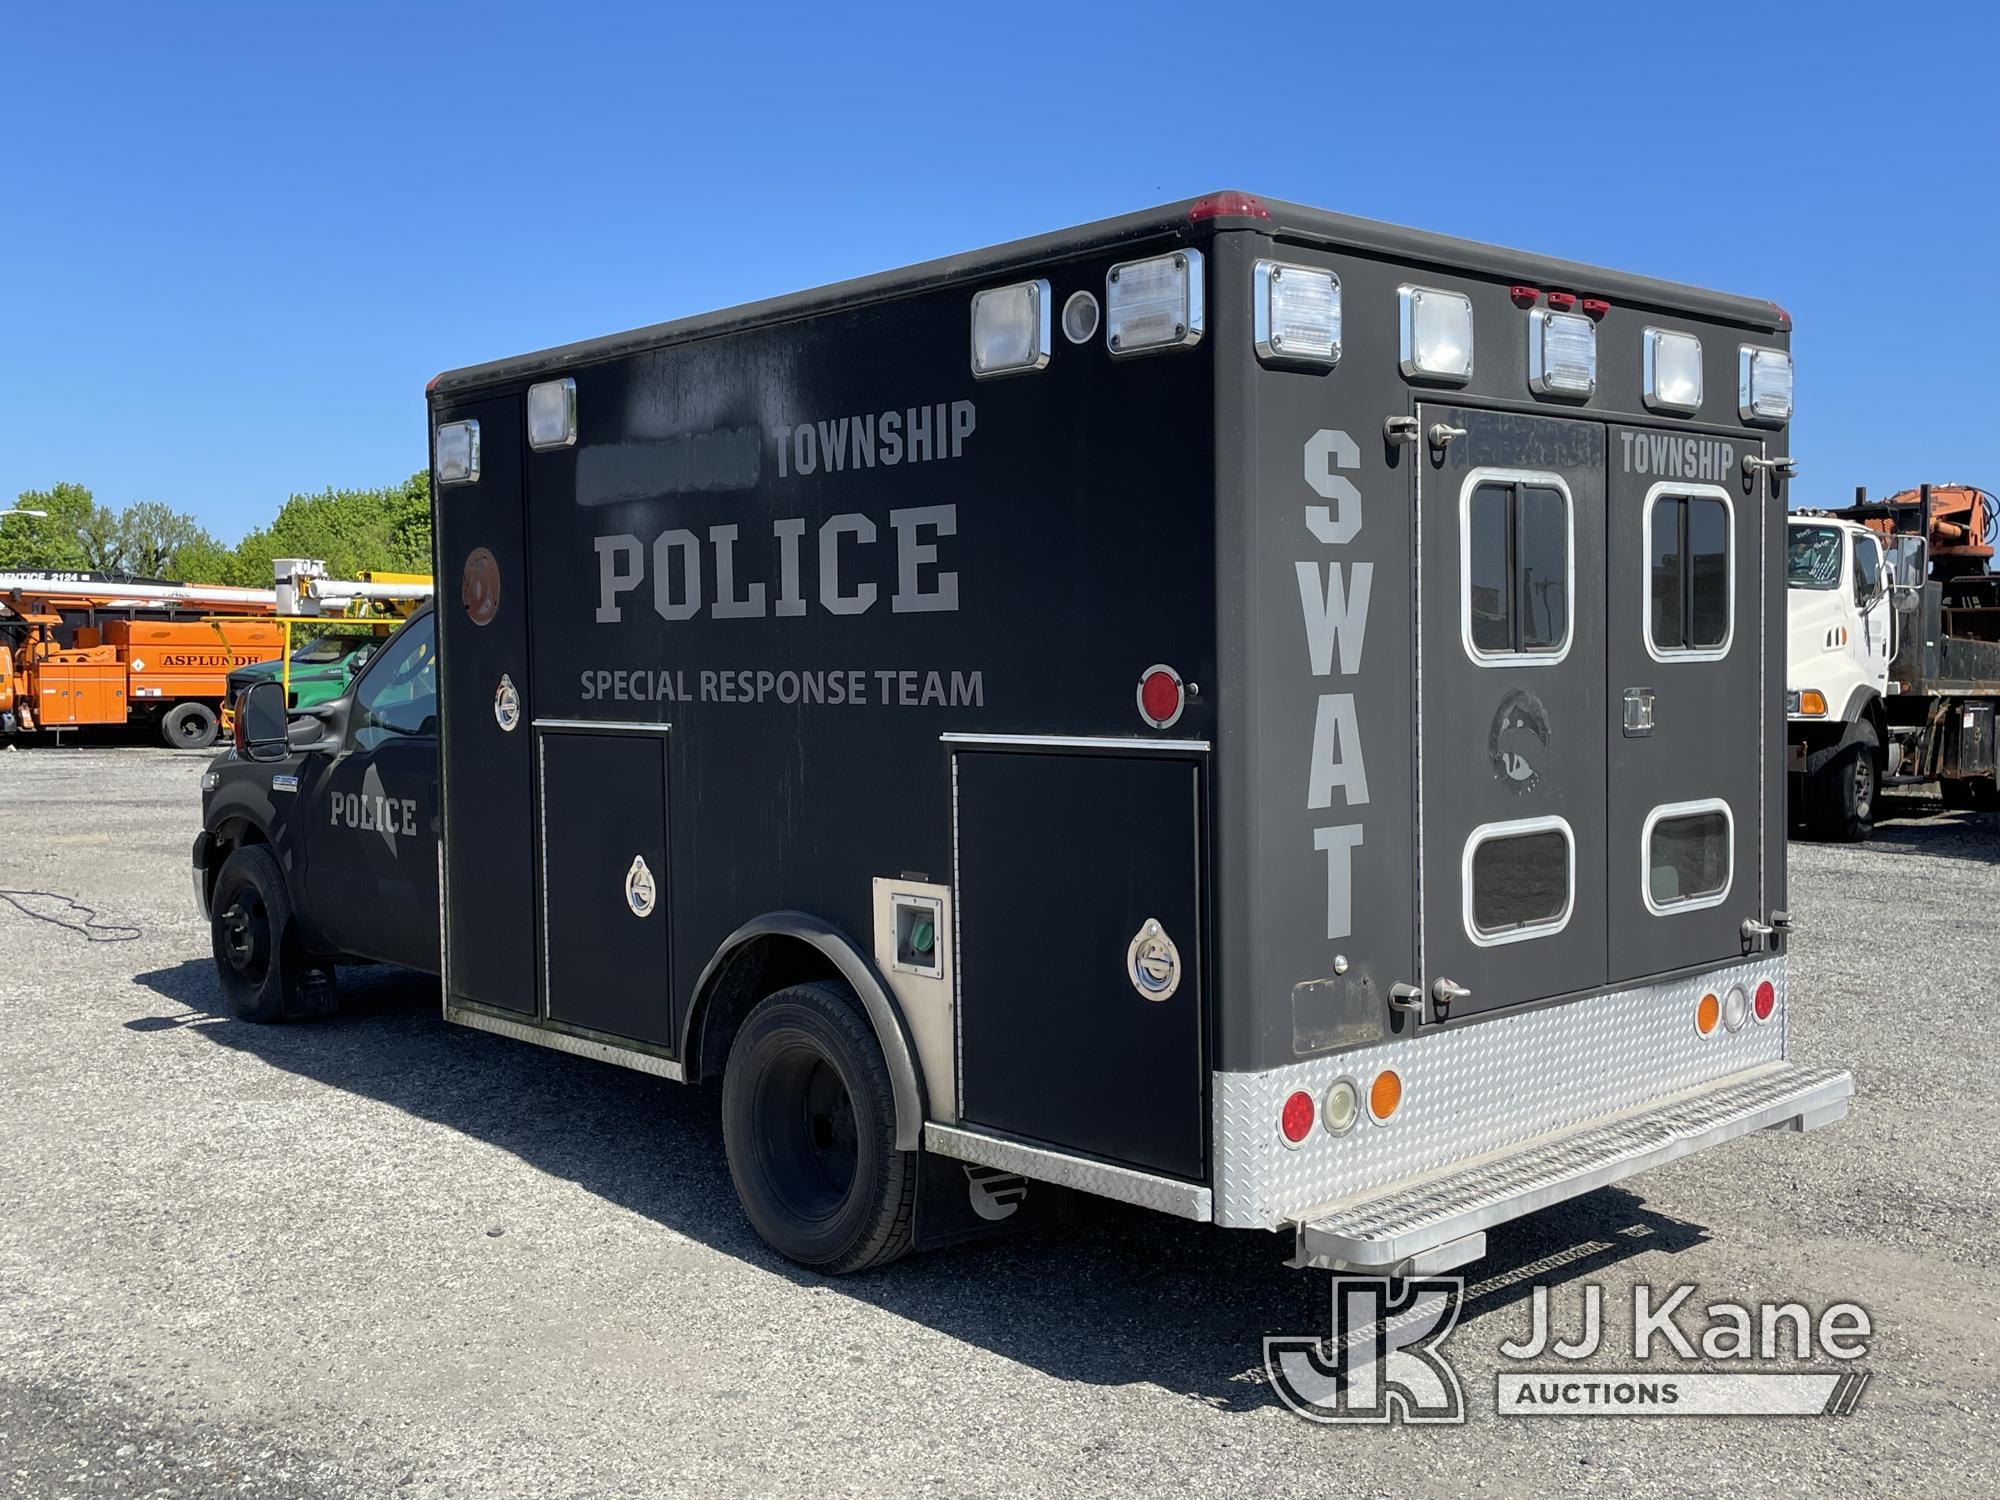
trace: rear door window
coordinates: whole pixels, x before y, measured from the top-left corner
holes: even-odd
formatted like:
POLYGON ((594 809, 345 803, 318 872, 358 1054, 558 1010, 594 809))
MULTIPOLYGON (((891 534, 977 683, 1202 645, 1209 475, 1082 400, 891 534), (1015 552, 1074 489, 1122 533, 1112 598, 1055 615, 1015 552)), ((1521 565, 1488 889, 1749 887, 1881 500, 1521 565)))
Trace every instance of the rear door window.
POLYGON ((1648 818, 1644 830, 1646 906, 1656 914, 1714 906, 1726 898, 1732 881, 1733 821, 1726 802, 1715 800, 1658 807, 1648 818))
POLYGON ((1534 664, 1558 661, 1566 655, 1571 636, 1573 522, 1568 491, 1556 477, 1481 470, 1470 477, 1461 504, 1461 536, 1463 559, 1462 633, 1469 654, 1482 664, 1534 664))
POLYGON ((1647 574, 1646 628, 1648 649, 1655 658, 1720 657, 1728 652, 1733 629, 1733 512, 1724 491, 1694 493, 1654 492, 1647 502, 1647 574))
POLYGON ((1489 946, 1558 933, 1566 926, 1574 900, 1574 839, 1567 822, 1553 817, 1480 826, 1468 841, 1464 858, 1465 926, 1473 942, 1489 946))

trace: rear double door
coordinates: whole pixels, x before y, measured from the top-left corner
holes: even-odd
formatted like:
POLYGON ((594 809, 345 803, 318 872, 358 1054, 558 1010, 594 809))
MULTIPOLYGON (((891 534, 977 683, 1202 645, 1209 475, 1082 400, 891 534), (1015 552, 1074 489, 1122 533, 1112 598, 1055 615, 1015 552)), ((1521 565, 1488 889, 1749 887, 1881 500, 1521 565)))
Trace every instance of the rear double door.
POLYGON ((1742 916, 1756 909, 1760 886, 1761 534, 1755 492, 1740 479, 1741 438, 1681 451, 1690 480, 1661 481, 1653 462, 1633 456, 1646 431, 1573 418, 1427 405, 1419 421, 1464 432, 1418 475, 1420 684, 1421 970, 1433 1012, 1452 1019, 1740 956, 1742 916))

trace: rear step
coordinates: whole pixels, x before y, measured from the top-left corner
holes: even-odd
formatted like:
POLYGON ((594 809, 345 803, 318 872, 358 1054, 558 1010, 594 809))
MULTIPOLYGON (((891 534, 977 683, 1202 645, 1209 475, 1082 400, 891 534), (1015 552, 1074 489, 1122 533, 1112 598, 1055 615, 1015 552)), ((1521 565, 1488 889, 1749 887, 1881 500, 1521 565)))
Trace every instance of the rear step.
POLYGON ((1766 1128, 1813 1129, 1843 1117, 1853 1090, 1851 1075, 1841 1070, 1779 1064, 1735 1075, 1646 1109, 1591 1123, 1471 1160, 1390 1189, 1366 1193, 1292 1216, 1298 1232, 1295 1265, 1382 1275, 1429 1275, 1477 1259, 1485 1253, 1485 1229, 1749 1132, 1766 1128))

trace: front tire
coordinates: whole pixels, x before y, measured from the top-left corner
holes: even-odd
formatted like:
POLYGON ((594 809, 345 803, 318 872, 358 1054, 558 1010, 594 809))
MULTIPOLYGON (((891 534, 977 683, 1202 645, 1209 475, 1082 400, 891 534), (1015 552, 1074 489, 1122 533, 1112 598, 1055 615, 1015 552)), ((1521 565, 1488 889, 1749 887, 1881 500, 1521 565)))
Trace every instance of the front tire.
POLYGON ((723 1083, 722 1118, 725 1149, 737 1195, 752 1225, 771 1248, 806 1268, 836 1276, 884 1265, 904 1255, 911 1247, 918 1153, 896 1149, 893 1086, 881 1049, 850 988, 834 983, 811 983, 776 992, 754 1007, 731 1046, 723 1083))
POLYGON ((332 1011, 335 1005, 333 969, 312 963, 299 938, 283 874, 274 856, 263 845, 250 845, 233 851, 218 874, 211 899, 211 940, 221 991, 234 1017, 253 1023, 274 1023, 332 1011))
POLYGON ((1807 790, 1813 828, 1820 838, 1838 842, 1860 842, 1870 838, 1876 800, 1879 793, 1879 768, 1872 746, 1855 743, 1833 757, 1809 780, 1807 790))
POLYGON ((197 701, 185 701, 173 705, 160 716, 159 724, 162 740, 171 748, 204 749, 214 744, 218 736, 218 716, 208 704, 197 701))

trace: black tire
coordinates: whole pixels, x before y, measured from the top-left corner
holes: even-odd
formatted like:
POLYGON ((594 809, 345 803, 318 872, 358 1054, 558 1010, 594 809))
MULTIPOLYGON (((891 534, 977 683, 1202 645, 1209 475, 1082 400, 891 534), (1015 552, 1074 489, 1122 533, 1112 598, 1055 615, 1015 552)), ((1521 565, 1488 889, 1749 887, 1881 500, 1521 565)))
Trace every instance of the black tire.
POLYGON ((283 874, 274 856, 263 845, 250 845, 233 851, 218 874, 211 898, 211 941, 222 994, 235 1018, 256 1023, 275 1023, 325 1013, 335 1008, 332 966, 314 964, 300 942, 283 874))
POLYGON ((170 706, 158 720, 162 740, 171 748, 204 749, 214 744, 218 736, 218 717, 214 709, 204 702, 184 701, 170 706))
POLYGON ((1830 759, 1808 782, 1807 793, 1811 824, 1817 837, 1836 842, 1859 842, 1869 839, 1880 784, 1879 767, 1872 746, 1855 743, 1830 759))
POLYGON ((918 1153, 895 1149, 895 1108, 890 1075, 880 1047, 851 989, 836 983, 810 983, 776 992, 754 1007, 731 1046, 723 1081, 722 1118, 725 1149, 736 1192, 750 1222, 766 1243, 786 1258, 815 1271, 837 1275, 879 1267, 904 1255, 911 1247, 918 1153))

